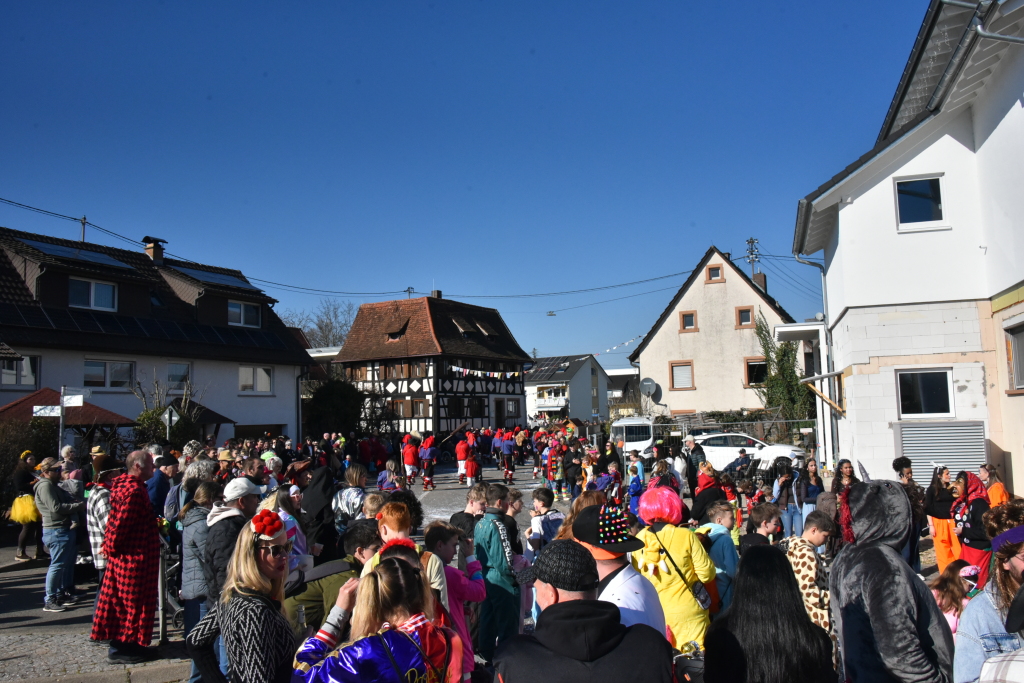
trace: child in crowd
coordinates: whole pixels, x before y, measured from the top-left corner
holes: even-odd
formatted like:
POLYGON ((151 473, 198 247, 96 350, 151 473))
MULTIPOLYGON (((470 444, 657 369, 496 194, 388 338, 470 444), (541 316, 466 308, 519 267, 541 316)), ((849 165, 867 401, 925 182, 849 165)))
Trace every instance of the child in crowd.
POLYGON ((492 484, 487 487, 487 506, 483 518, 478 522, 474 531, 474 544, 475 556, 481 562, 487 595, 481 607, 479 638, 480 655, 488 665, 492 663, 497 646, 518 633, 521 623, 521 590, 515 578, 513 555, 522 553, 522 547, 514 521, 506 514, 508 509, 508 488, 499 484, 492 484))
POLYGON ((637 467, 637 472, 641 482, 645 482, 645 471, 643 462, 637 450, 631 450, 629 456, 630 465, 637 467))
POLYGON ((363 513, 363 518, 368 519, 375 519, 376 515, 388 501, 388 496, 383 493, 369 493, 364 498, 362 507, 363 513))
POLYGON ((781 512, 777 506, 771 503, 761 503, 753 508, 749 515, 747 532, 741 539, 739 548, 741 556, 749 546, 757 545, 771 545, 769 537, 781 533, 781 512))
POLYGON ((467 538, 473 539, 475 525, 483 516, 486 506, 487 484, 478 484, 470 488, 466 497, 466 506, 464 511, 453 514, 448 523, 463 531, 467 538))
POLYGON ((814 623, 832 633, 829 611, 829 598, 828 579, 822 556, 815 550, 837 531, 834 520, 822 511, 815 510, 809 513, 801 536, 795 536, 787 539, 780 546, 786 553, 793 568, 806 610, 814 623))
POLYGON ((531 526, 527 534, 528 545, 526 552, 527 558, 534 562, 537 554, 542 548, 555 539, 558 530, 565 518, 564 513, 552 508, 554 501, 554 494, 548 489, 535 489, 532 494, 533 508, 530 512, 531 520, 531 526))
POLYGON ((621 508, 623 500, 622 493, 622 476, 618 469, 618 462, 611 461, 607 463, 608 476, 612 479, 605 490, 609 503, 621 508))
POLYGON ((727 473, 722 473, 719 478, 720 486, 726 495, 726 499, 733 507, 735 515, 735 522, 731 534, 735 545, 739 546, 740 532, 743 522, 743 516, 740 504, 740 495, 731 475, 727 473))
POLYGON ((716 568, 715 584, 719 600, 718 605, 712 605, 711 613, 714 614, 729 607, 732 597, 732 583, 735 577, 739 557, 731 533, 735 525, 734 507, 726 501, 716 501, 705 511, 710 522, 699 529, 698 533, 706 533, 711 542, 708 552, 716 568))
POLYGON ((635 516, 639 515, 639 506, 640 498, 644 491, 642 472, 642 466, 635 463, 630 465, 629 470, 630 479, 627 493, 629 500, 629 510, 631 514, 635 516))
POLYGON ((754 482, 749 479, 742 479, 736 486, 737 490, 746 498, 746 509, 747 517, 749 517, 754 507, 766 500, 766 495, 764 491, 755 487, 754 482))
POLYGON ((523 510, 523 492, 516 488, 509 488, 509 506, 507 514, 513 518, 523 510))
POLYGON ((930 585, 931 590, 940 609, 948 622, 955 641, 960 618, 977 584, 979 568, 970 564, 965 560, 959 559, 949 563, 943 571, 930 585))
POLYGON ((626 518, 629 525, 629 531, 630 535, 635 536, 639 533, 642 527, 641 521, 638 516, 632 513, 626 513, 626 518))
MULTIPOLYGON (((389 541, 396 539, 409 539, 412 529, 412 519, 408 508, 405 504, 389 502, 376 515, 378 530, 382 543, 386 546, 389 541)), ((425 567, 428 580, 431 588, 439 593, 441 603, 449 610, 449 604, 447 587, 443 565, 436 555, 431 554, 425 567)), ((370 573, 380 562, 380 552, 374 555, 364 564, 361 575, 363 577, 370 573)), ((420 546, 416 546, 416 550, 421 556, 425 550, 420 546)))
POLYGON ((463 644, 463 676, 468 676, 475 666, 471 635, 467 619, 466 602, 480 603, 487 597, 480 562, 474 557, 471 539, 455 526, 436 520, 426 527, 424 538, 426 548, 437 556, 443 563, 450 605, 450 613, 454 630, 459 634, 463 644), (465 560, 465 571, 450 565, 458 550, 465 560))

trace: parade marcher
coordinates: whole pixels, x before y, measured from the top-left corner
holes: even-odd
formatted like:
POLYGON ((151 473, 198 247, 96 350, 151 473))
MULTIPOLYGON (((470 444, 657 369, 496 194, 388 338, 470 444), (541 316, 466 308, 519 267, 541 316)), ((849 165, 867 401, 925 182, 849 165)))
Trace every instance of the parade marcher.
POLYGON ((466 481, 466 463, 470 454, 470 445, 467 439, 459 439, 456 444, 455 448, 458 471, 459 483, 463 485, 466 481))
POLYGON ((949 564, 943 572, 929 585, 939 608, 945 617, 952 633, 955 645, 957 638, 958 625, 964 609, 970 601, 972 593, 976 590, 979 567, 968 564, 966 560, 955 560, 949 564))
POLYGON ((534 583, 541 612, 533 634, 513 636, 499 648, 495 657, 497 680, 507 683, 522 683, 540 681, 547 683, 600 683, 633 680, 655 683, 674 681, 671 648, 663 634, 643 623, 627 626, 622 621, 619 608, 613 603, 598 599, 599 575, 595 560, 579 542, 566 539, 553 541, 543 549, 534 565, 518 573, 517 578, 521 584, 534 583))
MULTIPOLYGON (((731 607, 712 623, 705 640, 705 680, 716 683, 788 683, 793 680, 805 683, 832 683, 838 679, 832 664, 832 643, 824 629, 813 623, 804 610, 796 579, 783 553, 771 546, 752 547, 745 555, 738 566, 731 607)), ((863 680, 898 680, 877 678, 863 680)))
POLYGON ((58 486, 62 475, 62 465, 56 458, 46 458, 39 464, 40 478, 34 489, 34 503, 41 516, 43 542, 49 550, 50 562, 46 577, 46 587, 43 610, 53 612, 63 612, 65 605, 77 603, 74 585, 74 569, 76 554, 76 522, 78 514, 86 508, 86 501, 77 501, 65 490, 58 486))
POLYGON ((462 642, 456 633, 433 622, 431 608, 433 604, 416 567, 396 556, 382 561, 359 581, 351 580, 339 592, 337 602, 321 629, 303 643, 295 657, 293 681, 307 683, 361 683, 365 681, 384 683, 405 683, 409 681, 430 681, 434 683, 458 683, 462 678, 462 642), (341 644, 341 633, 351 620, 350 642, 341 644))
POLYGON ((630 555, 633 566, 654 585, 658 592, 665 615, 670 643, 678 649, 691 640, 702 644, 708 624, 711 599, 704 585, 716 579, 716 568, 695 533, 680 524, 684 521, 682 502, 677 494, 668 487, 655 487, 642 495, 640 505, 641 516, 650 526, 640 531, 637 536, 644 544, 644 549, 630 555))
POLYGON ((1019 618, 1011 630, 1008 624, 1011 608, 1018 608, 1020 601, 1018 593, 1024 580, 1024 558, 1020 557, 1024 549, 1024 499, 1014 499, 991 511, 985 519, 985 528, 992 541, 994 573, 987 585, 963 608, 957 628, 956 649, 953 672, 954 683, 966 683, 977 679, 986 660, 995 656, 1024 649, 1024 638, 1020 636, 1021 625, 1019 618))
POLYGON ((926 490, 924 505, 935 552, 938 571, 941 574, 949 563, 960 557, 960 541, 955 529, 952 512, 952 507, 955 497, 949 485, 950 473, 947 467, 938 464, 934 469, 931 483, 926 490))
MULTIPOLYGON (((182 538, 182 565, 181 598, 183 602, 184 614, 183 634, 185 638, 208 611, 207 599, 208 593, 205 576, 203 572, 203 560, 209 528, 207 522, 207 518, 212 507, 221 494, 221 486, 213 480, 199 483, 192 498, 183 508, 179 515, 183 527, 182 538)), ((194 663, 190 676, 190 683, 200 683, 201 677, 194 663)))
POLYGON ((831 612, 842 655, 846 679, 851 682, 888 680, 899 681, 933 681, 944 683, 952 680, 953 642, 948 626, 929 589, 902 558, 900 552, 911 529, 911 509, 906 494, 897 482, 884 479, 850 485, 841 497, 840 517, 846 544, 834 563, 830 575, 831 612))
POLYGON ((486 589, 483 578, 481 565, 473 553, 473 541, 458 528, 440 521, 436 521, 427 526, 424 534, 425 544, 428 549, 439 557, 443 564, 449 593, 450 613, 453 628, 462 639, 463 662, 462 669, 464 678, 475 669, 474 655, 469 627, 467 621, 467 603, 482 603, 486 596, 486 589), (457 552, 460 550, 465 563, 465 570, 450 566, 457 552))
POLYGON ((483 517, 477 524, 474 531, 474 542, 475 556, 481 563, 486 590, 486 597, 481 607, 481 616, 479 634, 479 654, 487 664, 492 663, 496 646, 518 632, 521 597, 520 587, 515 578, 513 554, 522 554, 522 548, 514 528, 507 523, 508 489, 499 483, 488 486, 487 497, 487 506, 483 517))
POLYGON ((573 533, 575 540, 583 545, 595 559, 599 579, 597 599, 617 605, 620 613, 620 622, 624 625, 645 624, 661 634, 666 634, 664 613, 657 590, 649 580, 638 573, 629 562, 626 553, 643 550, 644 542, 629 533, 629 524, 620 508, 612 505, 590 506, 581 510, 573 525, 573 533))
POLYGON ((991 555, 991 543, 985 529, 984 515, 990 508, 987 490, 976 475, 962 470, 954 483, 954 490, 959 494, 952 507, 953 520, 956 525, 954 531, 960 540, 961 548, 959 559, 963 559, 980 568, 978 587, 983 588, 987 582, 991 555))
POLYGON ((513 441, 513 447, 508 452, 503 448, 501 459, 501 463, 503 470, 503 481, 506 486, 513 484, 517 461, 515 446, 513 441))
POLYGON ((988 490, 991 508, 997 507, 1010 499, 996 466, 991 464, 984 464, 979 467, 978 476, 988 490))
POLYGON ((402 459, 407 482, 410 486, 415 485, 415 481, 420 463, 420 446, 421 440, 420 435, 416 432, 408 433, 403 438, 402 459))
POLYGON ((468 449, 467 456, 465 463, 465 473, 467 486, 471 487, 479 483, 481 466, 479 461, 480 455, 471 445, 468 449))
POLYGON ((35 458, 31 451, 26 450, 21 455, 13 473, 13 484, 16 497, 12 506, 11 520, 21 525, 15 557, 16 561, 27 561, 31 559, 27 554, 26 547, 29 543, 36 543, 35 560, 41 560, 46 554, 42 541, 41 516, 34 499, 34 486, 36 482, 35 458))
POLYGON ((107 563, 92 627, 91 638, 96 641, 110 641, 108 660, 113 663, 136 663, 153 657, 156 653, 148 647, 151 640, 158 597, 157 588, 160 563, 160 542, 157 524, 145 482, 152 477, 154 469, 152 455, 145 451, 133 451, 126 460, 126 472, 113 480, 110 493, 110 511, 102 547, 107 563))
POLYGON ((98 574, 94 612, 98 603, 106 567, 106 559, 102 551, 102 547, 110 512, 110 487, 114 479, 124 471, 124 464, 103 453, 93 460, 93 469, 95 473, 95 480, 87 502, 87 530, 94 566, 98 574))
POLYGON ((288 546, 284 524, 276 514, 268 510, 263 510, 244 525, 237 537, 223 587, 223 593, 210 611, 185 638, 188 650, 205 683, 226 683, 227 679, 218 664, 217 639, 221 639, 229 660, 232 683, 290 683, 296 643, 291 626, 281 611, 285 580, 288 570, 288 546))
POLYGON ((429 490, 437 490, 433 480, 437 458, 438 450, 434 445, 435 439, 433 435, 425 437, 419 453, 420 463, 422 470, 423 489, 425 492, 429 490))

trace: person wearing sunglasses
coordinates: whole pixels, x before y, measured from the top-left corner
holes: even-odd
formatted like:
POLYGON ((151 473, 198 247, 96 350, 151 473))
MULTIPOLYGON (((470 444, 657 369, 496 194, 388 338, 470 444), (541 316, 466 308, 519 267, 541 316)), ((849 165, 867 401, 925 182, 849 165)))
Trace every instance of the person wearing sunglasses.
POLYGON ((86 505, 85 501, 77 501, 66 491, 58 486, 62 476, 62 464, 56 458, 48 457, 39 464, 40 479, 34 489, 34 502, 41 516, 43 531, 42 538, 50 553, 50 564, 47 572, 44 611, 65 612, 65 605, 74 605, 74 567, 76 555, 76 529, 71 526, 86 505))
POLYGON ((293 657, 298 646, 291 626, 282 612, 285 581, 288 571, 288 557, 291 549, 284 523, 276 513, 265 509, 253 517, 238 534, 221 596, 213 608, 192 630, 186 638, 188 652, 205 683, 225 683, 228 679, 220 669, 216 641, 218 637, 222 638, 227 655, 232 683, 285 683, 291 680, 293 657))

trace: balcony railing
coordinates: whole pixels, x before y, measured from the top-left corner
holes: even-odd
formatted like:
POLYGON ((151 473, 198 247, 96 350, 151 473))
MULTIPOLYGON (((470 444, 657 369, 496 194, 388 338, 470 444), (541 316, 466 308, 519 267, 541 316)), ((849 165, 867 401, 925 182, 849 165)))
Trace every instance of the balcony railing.
POLYGON ((537 398, 537 409, 550 409, 563 408, 567 406, 568 400, 565 396, 558 398, 537 398))

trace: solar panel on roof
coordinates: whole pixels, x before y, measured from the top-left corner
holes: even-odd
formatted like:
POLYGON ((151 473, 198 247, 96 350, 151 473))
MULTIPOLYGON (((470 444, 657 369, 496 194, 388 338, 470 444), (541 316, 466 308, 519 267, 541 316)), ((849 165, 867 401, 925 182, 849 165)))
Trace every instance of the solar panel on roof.
POLYGON ((70 309, 69 313, 82 332, 103 332, 101 327, 92 315, 90 311, 78 309, 70 309))
POLYGON ((214 327, 207 325, 199 325, 198 327, 204 338, 207 343, 216 344, 220 345, 225 343, 214 327))
POLYGON ((54 308, 46 307, 45 312, 55 327, 60 330, 73 331, 79 331, 79 327, 66 309, 54 308))
POLYGON ((238 277, 222 273, 213 272, 177 266, 173 266, 174 269, 199 281, 214 284, 224 285, 258 291, 263 291, 246 281, 238 277))
POLYGON ((114 315, 107 313, 93 312, 93 316, 106 333, 119 334, 124 334, 124 329, 117 320, 114 315))
POLYGON ((137 318, 137 321, 148 336, 154 338, 162 338, 166 339, 167 335, 156 320, 144 318, 137 318))
POLYGON ((130 268, 132 267, 104 253, 61 245, 24 239, 20 239, 21 242, 44 253, 58 258, 81 261, 102 265, 123 268, 130 268))
POLYGON ((249 331, 245 330, 236 330, 236 334, 240 339, 243 346, 252 347, 258 347, 259 345, 258 341, 254 337, 250 335, 249 331))
POLYGON ((18 308, 22 315, 28 326, 40 328, 52 329, 53 326, 40 306, 20 305, 18 308))
POLYGON ((121 325, 127 335, 135 337, 145 337, 146 335, 136 318, 128 316, 117 316, 117 320, 121 325))
POLYGON ((187 337, 190 341, 203 342, 204 338, 198 327, 192 323, 179 322, 178 325, 184 332, 187 337))
POLYGON ((160 324, 168 337, 174 340, 187 341, 187 337, 183 331, 178 326, 174 321, 162 320, 160 324))
POLYGON ((272 332, 266 332, 265 334, 268 338, 270 342, 271 347, 277 349, 283 349, 287 348, 285 344, 277 334, 272 332))
POLYGON ((25 322, 16 305, 7 303, 0 304, 0 324, 7 325, 25 326, 25 322))

